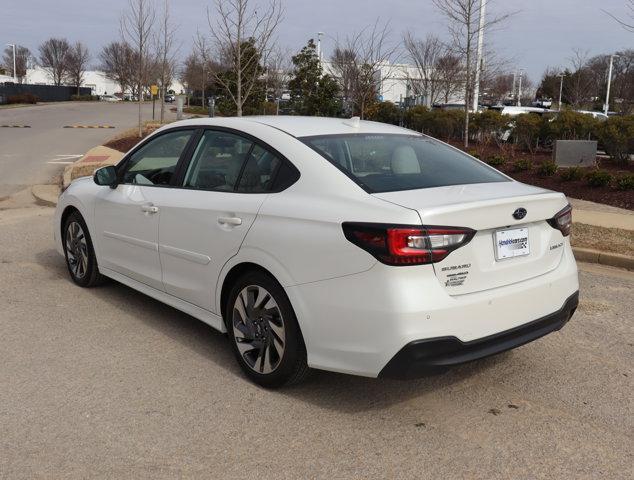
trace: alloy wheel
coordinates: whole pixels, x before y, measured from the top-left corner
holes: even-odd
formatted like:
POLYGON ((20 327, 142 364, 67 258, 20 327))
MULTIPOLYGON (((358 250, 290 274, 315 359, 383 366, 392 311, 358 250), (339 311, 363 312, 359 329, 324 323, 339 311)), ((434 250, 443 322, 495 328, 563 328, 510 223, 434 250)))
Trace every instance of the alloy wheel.
POLYGON ((270 293, 259 285, 249 285, 242 289, 237 296, 233 306, 232 321, 233 333, 239 353, 249 367, 254 371, 261 374, 269 374, 276 370, 282 359, 286 342, 284 322, 278 304, 270 293))
POLYGON ((86 274, 88 267, 88 248, 85 234, 81 226, 78 222, 73 221, 68 224, 66 232, 65 242, 68 265, 73 275, 79 279, 83 278, 86 274))

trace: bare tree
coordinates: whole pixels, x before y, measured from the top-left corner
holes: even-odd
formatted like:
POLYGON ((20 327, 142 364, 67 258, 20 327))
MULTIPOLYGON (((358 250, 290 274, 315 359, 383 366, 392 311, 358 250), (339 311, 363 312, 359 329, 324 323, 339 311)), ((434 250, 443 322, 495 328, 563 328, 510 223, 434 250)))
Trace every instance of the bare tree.
POLYGON ((148 48, 155 19, 155 15, 153 3, 149 0, 129 0, 129 10, 121 19, 121 29, 122 35, 128 42, 135 51, 136 61, 137 63, 136 74, 138 102, 138 134, 140 138, 143 134, 142 125, 142 109, 143 93, 144 81, 147 81, 148 48))
POLYGON ((441 72, 437 68, 439 59, 443 57, 446 53, 446 48, 443 42, 433 34, 429 34, 424 40, 417 39, 409 32, 405 34, 404 43, 405 48, 409 60, 414 66, 418 77, 410 80, 415 95, 421 95, 425 97, 425 103, 427 107, 431 107, 437 101, 441 94, 440 79, 441 72))
POLYGON ((158 76, 160 81, 161 93, 160 122, 163 123, 165 111, 165 96, 167 89, 172 82, 175 70, 177 49, 176 50, 175 39, 176 28, 171 22, 169 6, 168 0, 164 0, 163 10, 156 39, 156 51, 158 76))
POLYGON ((628 12, 624 18, 619 18, 615 15, 605 10, 602 11, 607 14, 615 20, 625 29, 630 32, 634 32, 634 0, 627 0, 626 8, 628 12))
POLYGON ((378 19, 374 24, 348 36, 343 42, 337 41, 335 52, 331 60, 331 64, 335 78, 341 83, 341 88, 347 100, 351 101, 361 118, 364 118, 366 108, 377 96, 381 87, 381 83, 392 78, 395 68, 394 61, 398 51, 398 44, 391 44, 389 22, 381 25, 378 19))
POLYGON ((88 63, 90 59, 90 55, 88 49, 85 45, 78 41, 69 50, 67 58, 67 82, 77 87, 77 94, 79 95, 80 91, 80 87, 84 79, 84 75, 88 67, 88 63))
POLYGON ((479 33, 488 30, 493 26, 508 18, 512 14, 505 14, 497 16, 491 16, 488 20, 480 22, 479 8, 480 0, 432 0, 434 4, 447 19, 449 32, 452 39, 452 49, 461 57, 464 69, 465 112, 464 133, 464 145, 468 148, 469 136, 469 108, 471 95, 473 87, 473 78, 472 73, 475 67, 474 51, 479 33))
POLYGON ((68 58, 71 46, 65 38, 50 38, 39 46, 39 63, 45 70, 55 85, 60 86, 68 73, 68 58))
POLYGON ((15 65, 16 73, 13 72, 13 56, 14 52, 12 47, 7 47, 4 51, 3 60, 3 64, 6 70, 13 76, 17 78, 18 83, 23 83, 24 79, 26 76, 28 65, 31 60, 31 53, 29 49, 20 45, 15 45, 15 65))
POLYGON ((100 65, 100 69, 104 72, 106 77, 118 83, 119 84, 122 94, 133 85, 135 76, 134 71, 136 68, 135 54, 131 47, 125 42, 112 42, 103 48, 99 55, 100 65))
POLYGON ((579 49, 574 49, 573 55, 570 59, 570 63, 572 68, 572 72, 564 85, 565 92, 569 102, 577 109, 587 103, 592 94, 594 83, 593 75, 588 65, 588 51, 584 51, 579 49))
POLYGON ((272 49, 266 68, 266 74, 267 90, 272 92, 276 105, 276 114, 279 114, 279 102, 287 85, 292 69, 290 60, 292 56, 288 50, 284 50, 278 47, 272 49))
POLYGON ((260 77, 261 71, 260 63, 267 64, 274 40, 273 36, 283 16, 283 11, 280 0, 269 0, 268 7, 258 10, 253 5, 251 0, 215 0, 215 22, 211 12, 208 8, 208 22, 218 55, 226 66, 229 75, 224 75, 217 71, 211 73, 216 81, 226 92, 235 105, 237 116, 242 116, 243 106, 248 99, 260 77))
POLYGON ((445 104, 446 103, 463 88, 464 84, 463 76, 464 70, 462 63, 459 57, 450 53, 448 53, 438 59, 436 67, 439 85, 439 92, 445 104))
POLYGON ((201 102, 201 106, 205 108, 205 98, 208 81, 212 71, 211 51, 209 43, 206 37, 197 30, 194 40, 194 52, 193 54, 195 59, 196 65, 200 70, 201 102))

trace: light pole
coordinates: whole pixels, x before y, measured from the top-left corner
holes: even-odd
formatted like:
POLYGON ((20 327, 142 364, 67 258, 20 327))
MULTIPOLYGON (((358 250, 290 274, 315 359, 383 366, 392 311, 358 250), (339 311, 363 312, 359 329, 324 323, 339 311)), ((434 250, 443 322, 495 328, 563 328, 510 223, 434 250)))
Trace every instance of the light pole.
POLYGON ((12 47, 13 51, 13 75, 14 83, 17 83, 16 61, 16 48, 15 44, 7 44, 7 46, 12 47))
POLYGON ((607 117, 609 109, 609 104, 610 90, 612 77, 613 65, 613 61, 615 57, 620 57, 617 55, 612 54, 610 57, 609 69, 607 87, 605 104, 604 105, 604 112, 607 117))
POLYGON ((484 31, 485 23, 486 0, 480 0, 479 27, 478 33, 477 56, 477 60, 474 85, 473 111, 478 112, 479 95, 480 87, 480 78, 483 60, 482 58, 483 52, 484 31))
POLYGON ((523 69, 520 69, 519 74, 518 92, 517 105, 517 106, 521 106, 522 85, 522 79, 524 71, 523 69))
POLYGON ((561 72, 558 76, 560 77, 560 85, 559 94, 558 111, 561 111, 562 96, 563 88, 563 78, 565 77, 565 73, 561 72))

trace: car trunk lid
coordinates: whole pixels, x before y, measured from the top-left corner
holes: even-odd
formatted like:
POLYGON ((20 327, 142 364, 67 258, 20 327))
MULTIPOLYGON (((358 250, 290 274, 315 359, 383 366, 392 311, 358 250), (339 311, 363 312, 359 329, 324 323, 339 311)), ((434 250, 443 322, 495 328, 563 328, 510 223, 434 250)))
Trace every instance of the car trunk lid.
POLYGON ((450 295, 467 294, 518 282, 544 274, 556 268, 563 254, 564 238, 560 232, 549 225, 547 221, 568 204, 564 194, 510 181, 493 183, 452 186, 395 192, 376 193, 376 197, 417 211, 424 226, 443 226, 466 227, 477 231, 469 243, 452 252, 443 260, 434 264, 436 276, 450 295), (498 241, 522 241, 527 236, 527 246, 517 253, 529 253, 519 256, 503 258, 509 250, 499 250, 498 241), (525 217, 517 219, 512 216, 517 209, 525 209, 525 217), (497 235, 501 231, 507 231, 497 235))

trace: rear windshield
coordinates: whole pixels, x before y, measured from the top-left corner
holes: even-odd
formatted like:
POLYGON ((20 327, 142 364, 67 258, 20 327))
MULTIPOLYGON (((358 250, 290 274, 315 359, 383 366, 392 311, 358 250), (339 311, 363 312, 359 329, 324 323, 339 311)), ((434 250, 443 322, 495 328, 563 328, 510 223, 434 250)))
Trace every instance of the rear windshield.
POLYGON ((303 137, 301 140, 339 168, 368 192, 374 193, 467 184, 509 181, 507 177, 467 155, 442 143, 424 136, 391 134, 354 134, 350 135, 330 135, 303 137))

